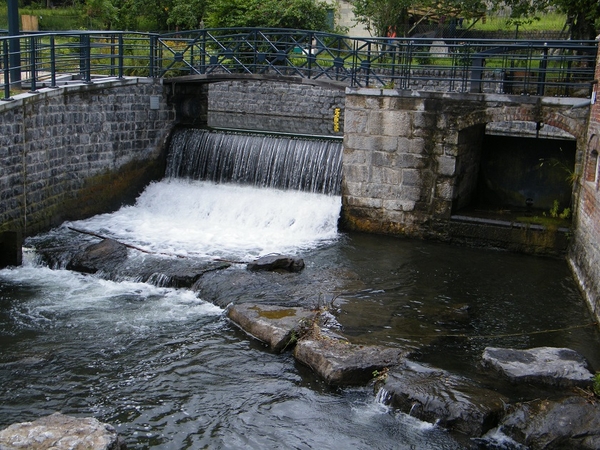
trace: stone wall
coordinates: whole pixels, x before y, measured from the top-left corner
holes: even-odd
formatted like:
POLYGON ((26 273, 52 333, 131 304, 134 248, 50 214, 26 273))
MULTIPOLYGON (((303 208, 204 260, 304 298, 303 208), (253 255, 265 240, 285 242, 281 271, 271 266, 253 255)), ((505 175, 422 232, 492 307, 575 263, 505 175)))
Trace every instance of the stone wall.
POLYGON ((248 81, 229 81, 209 84, 208 122, 210 126, 251 129, 314 135, 343 135, 345 92, 341 88, 309 84, 311 80, 300 80, 296 83, 252 80, 248 81), (338 113, 336 120, 336 108, 338 113))
POLYGON ((595 101, 591 107, 590 117, 584 156, 584 168, 579 179, 579 201, 574 223, 574 234, 569 254, 569 261, 583 293, 595 316, 600 319, 600 167, 598 153, 600 153, 600 104, 599 100, 600 90, 597 80, 600 79, 600 61, 596 68, 594 91, 596 96, 595 101))
MULTIPOLYGON (((582 148, 585 138, 588 109, 574 106, 582 103, 580 99, 540 98, 486 94, 449 94, 378 89, 348 89, 346 99, 342 196, 343 200, 341 223, 345 229, 423 237, 430 237, 471 243, 486 241, 486 235, 462 235, 464 228, 453 227, 453 212, 468 203, 475 190, 482 141, 486 124, 494 122, 524 121, 549 124, 576 136, 578 148, 582 148)), ((533 252, 556 252, 554 246, 561 240, 546 236, 542 238, 530 237, 538 232, 527 229, 517 235, 503 233, 487 244, 533 252), (524 240, 515 245, 515 239, 524 240)))
POLYGON ((56 89, 43 89, 36 93, 18 95, 14 101, 0 103, 0 232, 11 241, 15 233, 22 236, 31 235, 55 226, 66 220, 78 219, 118 208, 122 203, 133 199, 149 180, 161 177, 164 173, 163 145, 174 121, 174 109, 163 99, 161 82, 138 78, 71 85, 56 89))

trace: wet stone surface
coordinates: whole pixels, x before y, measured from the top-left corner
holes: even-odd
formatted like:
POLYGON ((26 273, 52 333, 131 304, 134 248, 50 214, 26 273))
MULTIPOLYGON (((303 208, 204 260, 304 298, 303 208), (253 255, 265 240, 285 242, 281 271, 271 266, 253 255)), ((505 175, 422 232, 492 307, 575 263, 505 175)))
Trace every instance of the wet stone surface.
POLYGON ((96 418, 78 418, 56 413, 31 422, 24 422, 11 425, 0 432, 0 449, 5 450, 27 449, 32 450, 125 450, 126 446, 119 437, 116 431, 111 425, 99 422, 96 418))
POLYGON ((593 375, 585 358, 573 350, 566 348, 541 347, 523 350, 516 349, 487 347, 484 351, 481 362, 484 369, 497 372, 513 382, 545 384, 551 386, 567 387, 572 386, 591 386, 593 379, 593 375))
POLYGON ((301 328, 314 319, 316 312, 297 307, 284 308, 267 305, 262 305, 246 303, 241 305, 234 305, 229 308, 227 314, 229 319, 250 335, 269 345, 270 349, 275 352, 281 352, 288 348, 292 348, 301 332, 301 328))
POLYGON ((496 392, 482 387, 470 380, 440 369, 427 366, 407 360, 401 365, 390 371, 380 385, 385 390, 384 401, 399 409, 403 412, 424 421, 435 423, 445 428, 458 431, 470 436, 480 436, 495 425, 501 416, 508 399, 496 392))

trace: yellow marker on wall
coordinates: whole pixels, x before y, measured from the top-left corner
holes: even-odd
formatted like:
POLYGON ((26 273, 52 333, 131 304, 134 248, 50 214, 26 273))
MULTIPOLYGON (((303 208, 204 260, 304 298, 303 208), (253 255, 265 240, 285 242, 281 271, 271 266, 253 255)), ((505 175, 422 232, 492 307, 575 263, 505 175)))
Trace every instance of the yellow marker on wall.
POLYGON ((339 125, 340 121, 341 109, 339 108, 335 108, 334 110, 333 123, 333 131, 336 132, 340 131, 340 127, 339 125))

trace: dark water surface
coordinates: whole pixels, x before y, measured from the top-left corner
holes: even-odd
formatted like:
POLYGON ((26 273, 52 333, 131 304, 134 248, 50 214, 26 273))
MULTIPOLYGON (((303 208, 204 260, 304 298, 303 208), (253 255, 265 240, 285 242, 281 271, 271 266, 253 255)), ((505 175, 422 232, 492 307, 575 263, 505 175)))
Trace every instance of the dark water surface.
MULTIPOLYGON (((445 431, 380 405, 370 387, 335 389, 323 385, 309 370, 297 364, 289 354, 274 355, 228 323, 221 309, 196 297, 191 291, 162 288, 134 282, 115 282, 69 272, 32 266, 0 271, 0 426, 33 419, 56 411, 77 416, 92 416, 116 426, 130 448, 205 448, 448 449, 464 447, 445 431)), ((301 279, 334 312, 346 336, 358 343, 412 347, 421 360, 455 372, 477 376, 476 363, 485 346, 535 347, 543 345, 571 347, 586 356, 596 368, 600 368, 600 341, 596 328, 587 326, 592 320, 564 262, 496 251, 460 248, 428 242, 359 234, 345 234, 335 242, 303 253, 308 266, 296 280, 283 276, 278 284, 294 286, 301 279)), ((233 302, 265 298, 264 286, 249 284, 243 290, 221 290, 233 302)))

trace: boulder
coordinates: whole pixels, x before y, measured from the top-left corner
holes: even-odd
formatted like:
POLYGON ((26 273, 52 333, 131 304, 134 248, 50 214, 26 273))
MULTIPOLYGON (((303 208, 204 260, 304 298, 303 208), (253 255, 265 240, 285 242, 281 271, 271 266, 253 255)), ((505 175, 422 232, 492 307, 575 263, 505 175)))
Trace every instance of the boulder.
POLYGON ((228 318, 244 331, 259 340, 269 345, 272 351, 279 352, 292 347, 302 332, 301 328, 307 323, 312 321, 317 313, 300 307, 284 307, 246 303, 239 305, 233 305, 227 310, 228 318))
POLYGON ((186 288, 192 288, 197 281, 206 273, 229 268, 232 264, 224 262, 212 262, 200 261, 190 258, 170 258, 166 259, 151 255, 144 258, 144 260, 134 271, 127 268, 118 267, 117 273, 122 276, 127 275, 133 279, 163 287, 186 288))
POLYGON ((299 341, 294 349, 294 357, 300 362, 308 366, 330 385, 364 385, 374 378, 376 374, 400 363, 409 352, 403 349, 373 346, 354 345, 344 340, 316 333, 299 341))
POLYGON ((384 402, 398 408, 403 412, 424 421, 437 424, 442 427, 463 433, 473 437, 480 436, 490 429, 496 426, 503 413, 507 399, 494 391, 479 386, 475 382, 440 369, 430 367, 407 360, 401 366, 394 368, 379 384, 385 391, 381 397, 384 402))
POLYGON ((43 417, 32 422, 24 422, 11 425, 0 432, 0 449, 5 450, 25 449, 32 450, 125 450, 126 446, 119 437, 116 431, 111 425, 99 422, 96 418, 77 418, 56 413, 49 416, 43 417))
POLYGON ((593 375, 585 358, 573 350, 566 348, 542 347, 524 350, 488 347, 484 351, 481 363, 483 368, 498 372, 514 383, 536 383, 556 387, 585 386, 591 386, 593 379, 593 375))
POLYGON ((66 269, 86 273, 95 273, 99 271, 106 271, 110 272, 114 265, 123 261, 127 258, 128 251, 126 246, 112 239, 103 239, 101 242, 87 246, 84 250, 74 255, 67 265, 66 269))
POLYGON ((540 400, 518 404, 510 407, 509 412, 501 422, 498 429, 507 436, 532 450, 541 449, 570 449, 591 450, 600 448, 600 403, 584 396, 569 396, 558 401, 540 400))
POLYGON ((290 272, 299 272, 303 270, 305 266, 303 259, 289 256, 277 255, 268 255, 259 258, 252 262, 247 264, 247 269, 253 271, 274 271, 278 270, 290 272))

